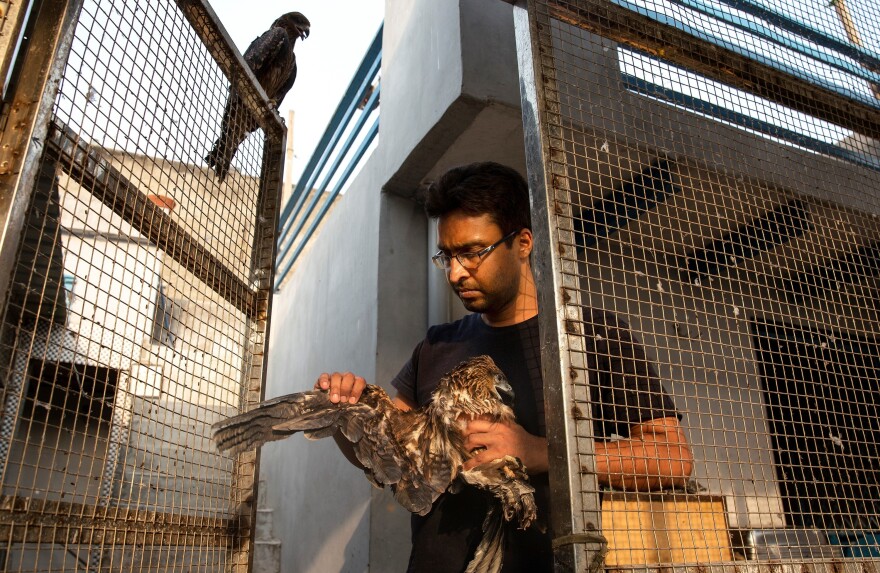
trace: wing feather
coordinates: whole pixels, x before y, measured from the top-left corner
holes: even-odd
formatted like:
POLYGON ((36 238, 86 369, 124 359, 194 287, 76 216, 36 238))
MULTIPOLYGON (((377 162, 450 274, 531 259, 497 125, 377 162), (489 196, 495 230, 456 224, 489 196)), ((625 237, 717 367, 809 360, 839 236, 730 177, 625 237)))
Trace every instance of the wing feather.
POLYGON ((410 512, 423 516, 428 514, 432 508, 433 504, 442 492, 437 492, 430 487, 423 484, 421 480, 415 480, 410 476, 405 476, 394 489, 395 498, 397 502, 410 512))
POLYGON ((343 419, 343 423, 340 425, 340 429, 346 439, 351 442, 358 442, 364 437, 364 418, 360 416, 348 416, 343 419))
MULTIPOLYGON (((214 438, 220 450, 235 453, 255 448, 267 442, 281 439, 298 432, 303 432, 308 439, 319 439, 339 434, 352 444, 353 450, 371 482, 379 486, 397 486, 406 475, 406 485, 402 487, 402 497, 416 499, 419 511, 425 510, 425 494, 409 496, 406 491, 412 488, 425 490, 413 460, 399 441, 394 431, 396 417, 402 414, 392 403, 383 389, 369 384, 356 404, 332 404, 326 392, 317 390, 293 394, 266 401, 253 410, 214 424, 214 438)), ((428 496, 427 509, 439 494, 428 496)))
POLYGON ((244 59, 255 75, 257 79, 281 57, 288 53, 292 52, 292 44, 286 31, 279 27, 272 27, 252 42, 244 53, 244 59))
POLYGON ((520 529, 527 529, 538 515, 534 499, 534 489, 528 482, 528 476, 524 467, 518 458, 511 456, 506 457, 481 464, 469 470, 461 471, 460 476, 465 482, 471 485, 486 490, 498 500, 504 520, 509 521, 518 518, 520 529))
POLYGON ((336 423, 343 413, 340 409, 329 407, 329 401, 321 400, 316 396, 315 404, 311 404, 312 408, 316 406, 320 408, 319 410, 305 411, 295 418, 285 420, 272 426, 272 431, 281 435, 281 437, 286 437, 296 432, 331 428, 334 432, 336 429, 336 423))
POLYGON ((216 423, 213 427, 213 435, 219 451, 228 451, 233 454, 258 447, 267 442, 282 439, 298 432, 306 432, 314 439, 333 435, 341 425, 349 425, 352 418, 362 417, 367 418, 375 414, 374 405, 365 401, 354 404, 335 404, 330 401, 327 391, 313 390, 283 396, 265 401, 252 410, 216 423))
POLYGON ((283 396, 264 402, 251 411, 217 422, 212 428, 215 442, 220 451, 228 451, 233 454, 256 448, 267 442, 284 438, 290 434, 276 431, 275 426, 294 421, 304 413, 316 407, 320 408, 324 400, 315 392, 304 392, 283 396))
POLYGON ((293 43, 286 30, 280 27, 272 27, 253 42, 245 53, 245 60, 264 89, 268 97, 279 104, 294 83, 296 74, 296 62, 293 50, 293 43))

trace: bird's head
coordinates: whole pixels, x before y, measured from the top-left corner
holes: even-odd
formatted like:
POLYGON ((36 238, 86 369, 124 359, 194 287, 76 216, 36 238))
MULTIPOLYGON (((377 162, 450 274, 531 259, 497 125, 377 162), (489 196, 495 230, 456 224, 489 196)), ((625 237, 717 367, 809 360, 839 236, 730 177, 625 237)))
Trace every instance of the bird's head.
POLYGON ((309 36, 310 30, 310 22, 304 15, 298 12, 290 12, 281 16, 273 22, 273 27, 280 27, 285 29, 291 39, 300 38, 304 40, 309 36))
POLYGON ((506 377, 489 356, 482 355, 470 359, 461 363, 443 377, 433 395, 432 406, 443 418, 487 416, 498 418, 513 417, 512 409, 514 393, 506 377))

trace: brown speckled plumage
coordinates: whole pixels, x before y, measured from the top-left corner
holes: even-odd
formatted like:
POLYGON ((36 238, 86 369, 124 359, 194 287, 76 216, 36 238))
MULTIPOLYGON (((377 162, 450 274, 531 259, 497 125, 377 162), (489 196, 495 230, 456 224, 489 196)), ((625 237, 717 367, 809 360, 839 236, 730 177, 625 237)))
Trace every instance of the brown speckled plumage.
POLYGON ((467 571, 472 573, 500 571, 503 528, 500 522, 517 519, 521 528, 527 528, 535 518, 534 490, 528 483, 525 469, 517 458, 508 456, 463 472, 461 465, 470 457, 461 432, 467 420, 479 416, 499 421, 513 421, 512 390, 503 374, 489 356, 478 356, 460 364, 442 379, 427 406, 409 411, 398 411, 382 388, 368 384, 357 404, 332 404, 326 391, 315 390, 282 396, 265 402, 248 412, 214 424, 214 438, 220 450, 235 453, 255 448, 269 441, 281 439, 300 431, 311 440, 331 436, 338 431, 350 442, 370 481, 378 487, 391 486, 398 502, 409 511, 423 515, 428 513, 437 497, 448 489, 454 493, 464 483, 490 491, 500 504, 491 510, 484 523, 485 535, 467 571))

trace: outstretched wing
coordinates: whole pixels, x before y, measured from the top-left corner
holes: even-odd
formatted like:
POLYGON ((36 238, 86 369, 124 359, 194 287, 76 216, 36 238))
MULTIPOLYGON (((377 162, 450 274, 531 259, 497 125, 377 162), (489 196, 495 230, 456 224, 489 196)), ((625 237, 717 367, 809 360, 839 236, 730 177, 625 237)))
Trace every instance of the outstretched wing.
POLYGON ((347 417, 339 423, 341 433, 351 444, 358 461, 362 464, 369 480, 379 487, 390 485, 394 491, 395 499, 408 511, 426 516, 434 502, 447 488, 451 480, 451 471, 447 460, 445 469, 438 469, 434 475, 425 471, 425 460, 418 446, 418 439, 426 430, 424 411, 417 410, 404 412, 397 409, 380 388, 375 396, 369 385, 358 403, 372 403, 376 415, 347 417))
POLYGON ((216 423, 213 427, 215 441, 219 450, 236 453, 252 449, 270 441, 282 439, 300 431, 309 439, 318 439, 338 434, 350 442, 354 454, 364 469, 367 478, 377 487, 392 486, 399 503, 409 511, 425 515, 429 511, 434 501, 448 486, 449 480, 427 480, 423 475, 417 449, 399 441, 419 434, 419 429, 425 425, 420 422, 421 412, 401 412, 393 404, 383 389, 369 384, 356 404, 333 404, 325 391, 316 390, 288 395, 266 401, 250 411, 216 423), (401 433, 400 427, 406 427, 408 431, 401 433))
POLYGON ((309 391, 282 396, 263 402, 252 410, 213 424, 213 436, 219 450, 233 454, 256 448, 267 442, 282 439, 300 431, 330 429, 332 435, 343 409, 331 403, 326 393, 321 391, 309 391))
POLYGON ((342 435, 352 446, 355 456, 364 468, 368 479, 377 486, 396 485, 405 473, 411 471, 411 460, 406 457, 405 450, 398 442, 392 430, 393 422, 400 413, 390 400, 384 390, 376 386, 368 385, 358 402, 345 409, 351 410, 343 414, 338 425, 342 435), (358 410, 359 404, 365 410, 358 410))

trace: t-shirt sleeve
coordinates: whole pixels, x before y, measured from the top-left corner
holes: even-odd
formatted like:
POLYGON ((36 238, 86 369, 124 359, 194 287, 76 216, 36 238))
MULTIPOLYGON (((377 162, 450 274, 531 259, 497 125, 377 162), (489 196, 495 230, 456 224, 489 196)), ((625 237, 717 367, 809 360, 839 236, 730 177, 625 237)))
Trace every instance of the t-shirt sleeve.
POLYGON ((417 403, 416 392, 416 388, 419 356, 423 342, 420 342, 415 348, 411 357, 404 365, 400 371, 391 382, 392 387, 396 389, 399 395, 412 403, 417 403))
POLYGON ((655 366, 648 358, 642 345, 633 335, 625 322, 605 313, 601 319, 593 322, 595 344, 593 357, 597 380, 596 391, 593 395, 593 415, 597 422, 597 438, 610 438, 613 433, 628 438, 630 427, 654 419, 680 416, 671 399, 664 389, 655 366))

